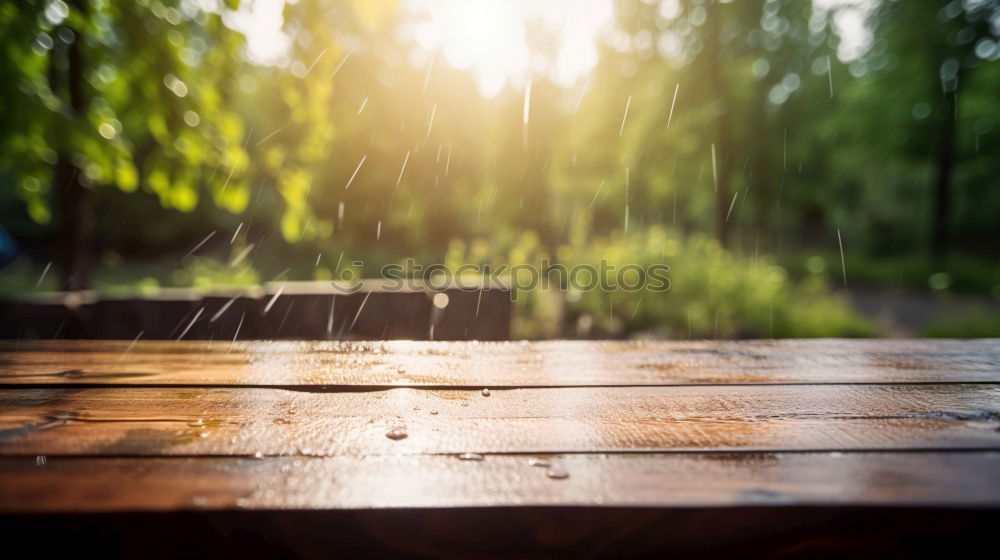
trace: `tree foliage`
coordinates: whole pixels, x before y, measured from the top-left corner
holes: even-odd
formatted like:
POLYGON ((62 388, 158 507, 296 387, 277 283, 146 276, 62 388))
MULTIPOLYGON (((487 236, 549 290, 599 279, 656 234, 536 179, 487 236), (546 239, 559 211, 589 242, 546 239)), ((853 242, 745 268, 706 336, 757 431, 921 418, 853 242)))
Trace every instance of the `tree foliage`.
POLYGON ((874 255, 964 252, 992 255, 1000 235, 996 91, 1000 80, 1000 4, 994 0, 881 0, 857 4, 785 0, 615 0, 613 18, 600 36, 597 67, 573 84, 555 81, 554 30, 534 21, 526 24, 534 57, 525 81, 514 80, 495 96, 484 96, 474 78, 416 43, 412 5, 390 1, 299 0, 285 5, 283 17, 290 48, 269 65, 247 60, 247 40, 235 22, 247 6, 206 0, 27 0, 0 6, 3 127, 0 131, 0 184, 13 187, 27 214, 40 224, 59 220, 59 161, 69 162, 93 191, 110 187, 136 195, 114 197, 117 214, 138 208, 156 217, 126 233, 104 223, 108 195, 97 202, 99 246, 119 250, 135 237, 168 236, 161 249, 178 253, 212 232, 240 224, 240 234, 260 254, 310 276, 318 253, 366 256, 373 265, 409 257, 442 258, 456 239, 472 247, 484 241, 492 253, 513 255, 529 237, 548 255, 593 254, 590 249, 659 228, 680 240, 713 238, 738 257, 816 249, 838 250, 838 231, 850 250, 874 255), (850 15, 864 20, 848 34, 842 24, 850 15), (152 198, 165 210, 156 214, 144 200, 152 198), (79 84, 72 84, 72 68, 80 69, 79 84))

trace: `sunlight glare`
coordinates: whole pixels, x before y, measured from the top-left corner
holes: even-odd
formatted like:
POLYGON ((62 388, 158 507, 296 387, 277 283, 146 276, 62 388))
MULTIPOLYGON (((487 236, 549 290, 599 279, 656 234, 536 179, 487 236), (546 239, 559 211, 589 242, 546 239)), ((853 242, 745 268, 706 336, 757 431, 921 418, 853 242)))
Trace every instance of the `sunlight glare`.
POLYGON ((228 26, 245 34, 247 38, 247 59, 259 64, 277 64, 286 59, 291 45, 291 39, 282 29, 285 0, 253 0, 249 2, 242 2, 237 10, 225 13, 224 20, 228 26))
POLYGON ((414 14, 413 32, 419 45, 429 51, 440 51, 449 65, 472 73, 482 93, 489 97, 496 95, 506 84, 521 85, 543 73, 560 84, 567 86, 589 73, 598 61, 597 39, 600 32, 611 23, 612 7, 610 0, 553 0, 541 2, 526 0, 409 0, 409 8, 414 14), (528 26, 538 22, 554 43, 555 53, 538 53, 531 48, 528 26))

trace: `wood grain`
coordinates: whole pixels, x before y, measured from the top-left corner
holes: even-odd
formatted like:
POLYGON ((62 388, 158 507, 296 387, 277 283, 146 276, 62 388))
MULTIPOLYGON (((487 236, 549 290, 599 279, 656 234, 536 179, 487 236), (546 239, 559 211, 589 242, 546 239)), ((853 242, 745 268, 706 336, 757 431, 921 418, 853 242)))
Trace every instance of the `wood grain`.
POLYGON ((213 342, 105 341, 0 341, 0 386, 77 385, 183 386, 405 386, 462 388, 721 384, 854 383, 1000 383, 1000 340, 870 341, 869 340, 809 340, 733 342, 601 342, 559 341, 532 343, 326 342, 213 342))
POLYGON ((263 455, 312 454, 357 456, 391 454, 487 452, 548 453, 630 450, 713 450, 736 449, 780 450, 855 449, 1000 449, 1000 385, 952 384, 948 385, 730 385, 679 387, 536 388, 495 390, 487 398, 478 391, 400 388, 370 391, 316 391, 249 388, 116 388, 0 389, 0 455, 263 455), (408 437, 396 441, 385 436, 393 428, 404 428, 408 437))
POLYGON ((511 506, 722 507, 863 506, 999 507, 1000 497, 1000 340, 865 341, 639 342, 438 343, 418 342, 163 342, 141 341, 0 341, 0 513, 391 508, 505 508, 511 506), (556 480, 526 461, 542 455, 570 475, 556 480), (459 459, 462 453, 486 454, 482 461, 459 459), (391 430, 402 430, 404 438, 388 439, 391 430))
POLYGON ((299 457, 267 458, 84 459, 49 457, 42 466, 34 458, 0 459, 0 512, 157 511, 184 509, 291 509, 536 506, 540 505, 693 507, 822 505, 909 506, 994 506, 1000 502, 1000 452, 968 453, 792 453, 682 454, 620 455, 585 454, 544 458, 568 472, 568 479, 553 479, 523 456, 489 455, 481 461, 464 461, 454 456, 299 457))

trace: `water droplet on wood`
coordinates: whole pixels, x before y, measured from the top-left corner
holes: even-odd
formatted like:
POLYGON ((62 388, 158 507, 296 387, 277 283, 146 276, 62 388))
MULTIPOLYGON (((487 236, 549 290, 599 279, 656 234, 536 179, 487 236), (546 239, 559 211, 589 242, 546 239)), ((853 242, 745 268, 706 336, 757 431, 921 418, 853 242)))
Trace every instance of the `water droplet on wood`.
POLYGON ((404 439, 409 436, 405 427, 397 427, 392 429, 386 433, 386 437, 393 440, 400 440, 404 439))
POLYGON ((565 479, 569 477, 569 473, 565 470, 560 467, 552 467, 547 470, 546 474, 549 478, 556 479, 565 479))

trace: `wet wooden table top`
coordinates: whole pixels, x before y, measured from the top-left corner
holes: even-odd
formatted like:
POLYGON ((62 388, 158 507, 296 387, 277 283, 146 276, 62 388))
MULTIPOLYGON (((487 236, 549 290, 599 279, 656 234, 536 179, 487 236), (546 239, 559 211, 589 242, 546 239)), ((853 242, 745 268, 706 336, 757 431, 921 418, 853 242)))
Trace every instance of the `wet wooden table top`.
POLYGON ((86 341, 0 342, 0 513, 300 510, 538 506, 698 507, 867 506, 1000 507, 1000 340, 914 341, 818 340, 813 341, 448 343, 416 342, 120 342, 86 341))

